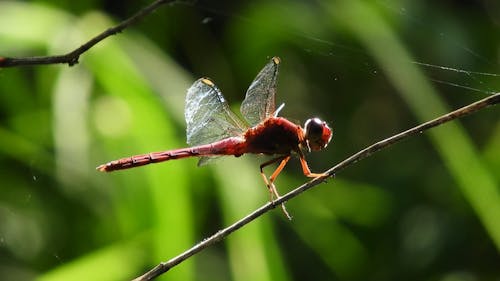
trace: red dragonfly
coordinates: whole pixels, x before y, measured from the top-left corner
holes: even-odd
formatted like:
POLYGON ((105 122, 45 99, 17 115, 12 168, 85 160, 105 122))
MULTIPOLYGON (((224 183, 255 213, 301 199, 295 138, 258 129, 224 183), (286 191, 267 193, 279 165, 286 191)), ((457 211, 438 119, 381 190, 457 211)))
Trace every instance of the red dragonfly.
MULTIPOLYGON (((273 155, 279 156, 260 165, 260 172, 271 194, 271 201, 280 197, 273 183, 294 153, 298 155, 304 175, 308 177, 318 177, 324 174, 311 173, 304 156, 304 151, 318 151, 325 148, 331 140, 332 132, 326 123, 318 118, 307 119, 303 128, 282 117, 277 116, 284 104, 275 109, 275 97, 280 59, 274 56, 270 61, 258 74, 248 89, 240 110, 246 122, 240 119, 236 114, 232 112, 218 87, 208 78, 202 78, 196 81, 188 90, 186 99, 185 116, 187 127, 187 143, 192 147, 150 153, 120 159, 98 166, 97 170, 105 172, 131 168, 154 163, 195 156, 200 158, 198 165, 204 165, 214 158, 226 155, 233 155, 238 157, 246 153, 273 155), (263 173, 263 168, 277 162, 281 162, 269 178, 263 173)), ((282 210, 290 218, 283 205, 282 210)))

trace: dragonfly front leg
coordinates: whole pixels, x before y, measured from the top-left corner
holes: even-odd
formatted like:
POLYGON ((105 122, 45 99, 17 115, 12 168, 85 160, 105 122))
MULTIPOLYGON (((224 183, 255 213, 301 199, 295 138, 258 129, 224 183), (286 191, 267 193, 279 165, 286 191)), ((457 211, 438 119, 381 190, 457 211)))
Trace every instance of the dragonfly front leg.
MULTIPOLYGON (((274 182, 277 177, 286 165, 289 160, 290 160, 291 156, 290 155, 286 155, 271 160, 264 163, 260 165, 260 169, 261 175, 270 193, 271 199, 270 197, 271 202, 274 202, 274 198, 278 199, 280 196, 278 193, 274 184, 274 182), (263 170, 263 168, 271 164, 278 162, 279 161, 281 161, 278 167, 268 179, 263 170)), ((281 204, 282 209, 286 217, 291 221, 291 217, 287 211, 285 205, 281 204)))
POLYGON ((299 158, 302 168, 303 172, 306 177, 314 178, 326 176, 328 175, 325 173, 312 173, 309 168, 307 162, 303 153, 301 152, 303 151, 298 150, 299 158))

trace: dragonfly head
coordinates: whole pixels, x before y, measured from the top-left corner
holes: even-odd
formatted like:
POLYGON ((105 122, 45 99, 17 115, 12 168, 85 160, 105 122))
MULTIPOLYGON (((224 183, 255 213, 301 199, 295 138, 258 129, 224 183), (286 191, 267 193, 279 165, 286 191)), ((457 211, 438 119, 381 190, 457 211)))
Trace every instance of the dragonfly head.
POLYGON ((332 131, 329 127, 325 122, 318 118, 311 118, 306 121, 304 127, 305 140, 310 151, 318 151, 325 148, 331 140, 332 136, 332 131))

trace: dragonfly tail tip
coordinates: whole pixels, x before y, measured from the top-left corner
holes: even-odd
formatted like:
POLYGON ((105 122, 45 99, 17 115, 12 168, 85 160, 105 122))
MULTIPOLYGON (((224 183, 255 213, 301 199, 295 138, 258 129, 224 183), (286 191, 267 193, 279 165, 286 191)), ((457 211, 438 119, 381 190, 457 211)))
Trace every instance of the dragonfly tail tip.
POLYGON ((98 165, 100 166, 96 167, 96 171, 97 170, 101 172, 107 172, 106 165, 104 164, 102 165, 98 165))

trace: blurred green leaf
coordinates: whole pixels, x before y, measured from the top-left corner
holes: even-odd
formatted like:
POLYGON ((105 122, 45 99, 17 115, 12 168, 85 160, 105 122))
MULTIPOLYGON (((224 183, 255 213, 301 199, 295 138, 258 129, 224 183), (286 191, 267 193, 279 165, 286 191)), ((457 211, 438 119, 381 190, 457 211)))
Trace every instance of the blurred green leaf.
MULTIPOLYGON (((447 107, 419 70, 414 65, 398 63, 404 61, 414 61, 390 28, 371 5, 360 1, 342 1, 337 5, 328 5, 327 7, 333 16, 339 19, 341 23, 351 28, 353 32, 367 47, 387 74, 398 91, 421 122, 425 122, 449 111, 447 107), (363 18, 363 25, 358 21, 353 21, 352 18, 363 18)), ((468 136, 457 122, 452 122, 444 125, 428 133, 439 154, 440 154, 464 195, 475 210, 491 237, 495 242, 498 249, 500 249, 500 225, 497 218, 500 217, 500 190, 493 177, 485 167, 481 158, 468 136)))
POLYGON ((144 260, 147 256, 146 250, 150 236, 142 234, 133 239, 120 243, 96 250, 73 261, 64 264, 51 271, 40 276, 35 280, 42 281, 75 280, 75 281, 82 280, 124 280, 134 278, 137 271, 140 270, 144 260))

